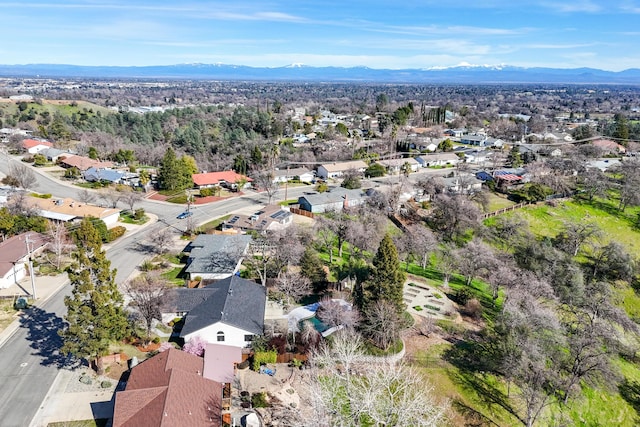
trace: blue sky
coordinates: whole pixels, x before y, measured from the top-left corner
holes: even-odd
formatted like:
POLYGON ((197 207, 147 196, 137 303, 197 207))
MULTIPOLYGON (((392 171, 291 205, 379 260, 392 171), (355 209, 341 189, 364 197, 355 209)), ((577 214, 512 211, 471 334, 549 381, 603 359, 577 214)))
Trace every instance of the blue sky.
POLYGON ((640 0, 542 0, 421 0, 389 1, 228 0, 224 1, 102 0, 50 0, 46 2, 23 0, 19 2, 0 2, 3 34, 0 44, 0 62, 6 64, 50 63, 57 64, 134 66, 191 63, 217 63, 273 67, 297 63, 314 66, 364 66, 389 69, 444 67, 462 64, 536 66, 563 68, 590 67, 616 71, 640 66, 640 0))

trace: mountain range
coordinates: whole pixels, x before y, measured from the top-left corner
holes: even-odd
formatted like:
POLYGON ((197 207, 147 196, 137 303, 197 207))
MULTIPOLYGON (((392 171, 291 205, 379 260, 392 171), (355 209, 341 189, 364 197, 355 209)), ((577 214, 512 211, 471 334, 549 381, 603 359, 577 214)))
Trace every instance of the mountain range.
POLYGON ((280 67, 254 67, 239 65, 215 64, 201 64, 200 63, 153 66, 89 66, 49 64, 0 65, 0 77, 81 78, 166 79, 235 80, 246 81, 302 81, 327 82, 417 83, 485 84, 502 83, 613 84, 640 85, 640 69, 632 69, 616 72, 592 68, 528 68, 504 65, 493 66, 464 64, 453 67, 436 67, 421 69, 377 69, 365 67, 316 67, 296 64, 280 67))

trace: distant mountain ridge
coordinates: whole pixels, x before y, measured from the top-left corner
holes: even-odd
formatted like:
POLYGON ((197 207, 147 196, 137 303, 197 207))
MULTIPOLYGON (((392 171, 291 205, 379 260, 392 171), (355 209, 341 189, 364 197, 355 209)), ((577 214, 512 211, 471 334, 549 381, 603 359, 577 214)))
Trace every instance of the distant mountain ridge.
POLYGON ((640 69, 631 69, 615 72, 591 68, 576 68, 570 69, 537 67, 528 68, 505 65, 477 65, 463 64, 452 67, 435 67, 420 69, 376 69, 362 66, 358 67, 316 67, 299 64, 293 64, 281 67, 254 67, 239 65, 215 64, 199 64, 195 63, 160 66, 89 66, 46 64, 0 65, 0 77, 122 78, 129 79, 199 79, 222 80, 287 81, 347 82, 396 83, 456 83, 460 84, 499 83, 618 84, 640 85, 640 69))

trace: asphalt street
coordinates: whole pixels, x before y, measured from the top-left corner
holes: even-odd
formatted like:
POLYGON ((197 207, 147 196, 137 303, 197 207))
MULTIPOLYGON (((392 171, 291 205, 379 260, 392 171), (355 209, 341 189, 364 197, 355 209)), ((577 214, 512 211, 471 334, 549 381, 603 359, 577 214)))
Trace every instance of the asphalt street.
MULTIPOLYGON (((42 307, 32 309, 30 314, 23 318, 21 327, 0 349, 0 425, 4 427, 27 427, 44 399, 58 372, 68 362, 57 354, 60 343, 57 331, 62 325, 62 318, 66 311, 63 301, 70 289, 65 289, 50 298, 42 307)), ((117 269, 116 282, 121 285, 150 254, 151 237, 164 228, 178 234, 187 227, 187 220, 180 220, 176 218, 179 213, 185 210, 185 206, 145 200, 136 205, 158 216, 159 221, 130 236, 124 236, 109 246, 106 252, 112 267, 117 269)), ((254 206, 258 209, 268 202, 266 195, 249 191, 244 195, 205 205, 191 205, 193 215, 190 219, 196 224, 202 224, 224 215, 254 206)), ((78 198, 80 190, 72 185, 53 178, 37 170, 36 181, 31 190, 61 198, 66 197, 78 198)), ((392 185, 399 182, 399 176, 389 176, 366 182, 368 186, 392 185)), ((0 151, 0 173, 8 173, 10 162, 20 162, 0 151)), ((305 192, 312 191, 310 186, 287 188, 288 199, 297 198, 305 192)), ((411 176, 414 180, 425 173, 432 174, 444 174, 447 170, 429 170, 411 176)), ((285 194, 282 189, 276 197, 282 198, 285 194)))

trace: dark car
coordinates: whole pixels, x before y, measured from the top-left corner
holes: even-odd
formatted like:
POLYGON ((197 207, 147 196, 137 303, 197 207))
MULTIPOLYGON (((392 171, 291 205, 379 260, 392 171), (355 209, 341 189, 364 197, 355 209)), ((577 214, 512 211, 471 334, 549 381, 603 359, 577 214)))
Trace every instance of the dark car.
POLYGON ((184 219, 193 215, 193 212, 189 211, 187 211, 180 213, 177 217, 177 219, 184 219))

